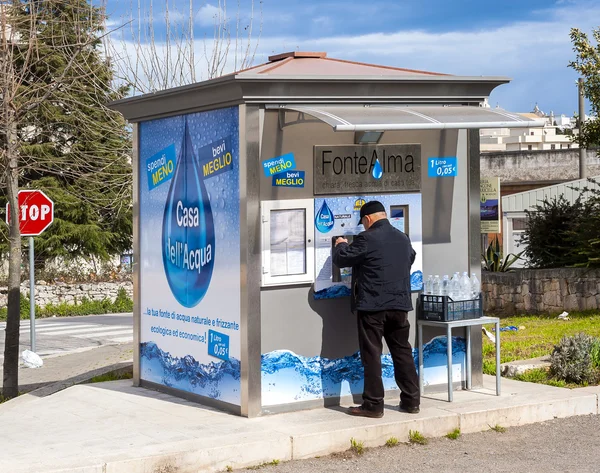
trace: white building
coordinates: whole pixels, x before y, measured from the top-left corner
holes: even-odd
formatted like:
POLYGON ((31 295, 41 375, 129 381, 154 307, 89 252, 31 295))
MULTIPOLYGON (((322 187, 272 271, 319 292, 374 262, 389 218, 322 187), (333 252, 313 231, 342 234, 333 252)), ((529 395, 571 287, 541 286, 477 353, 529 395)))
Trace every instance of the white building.
POLYGON ((546 118, 546 125, 542 128, 509 129, 508 128, 480 130, 480 149, 482 152, 491 151, 523 151, 565 149, 578 148, 578 144, 573 142, 571 136, 558 133, 558 129, 572 129, 575 123, 575 119, 562 115, 556 118, 553 113, 548 116, 541 112, 536 104, 534 111, 530 113, 522 113, 518 115, 533 119, 546 118))

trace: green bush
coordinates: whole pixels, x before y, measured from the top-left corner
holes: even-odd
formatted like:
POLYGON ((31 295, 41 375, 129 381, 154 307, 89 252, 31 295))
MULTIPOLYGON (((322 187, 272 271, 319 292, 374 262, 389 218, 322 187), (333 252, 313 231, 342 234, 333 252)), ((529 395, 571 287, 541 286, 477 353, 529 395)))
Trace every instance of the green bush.
MULTIPOLYGON (((527 246, 525 253, 532 267, 541 268, 572 267, 600 267, 600 190, 586 187, 582 189, 573 188, 573 192, 579 192, 578 198, 571 203, 561 195, 550 200, 546 199, 527 212, 527 227, 522 240, 527 246)), ((600 184, 592 179, 587 179, 594 184, 600 184)))
POLYGON ((125 289, 124 288, 120 288, 117 294, 116 299, 114 303, 115 312, 133 312, 133 301, 129 298, 125 289))
POLYGON ((592 344, 590 351, 590 355, 592 363, 592 366, 596 369, 600 369, 600 340, 599 338, 595 338, 592 344))
MULTIPOLYGON (((79 316, 112 313, 133 312, 133 301, 128 297, 124 288, 120 288, 118 292, 117 297, 113 303, 110 299, 96 300, 91 300, 84 297, 79 302, 71 303, 63 302, 56 304, 49 304, 43 307, 36 306, 36 317, 42 318, 51 317, 58 317, 79 316)), ((21 319, 29 319, 30 301, 27 297, 21 294, 21 304, 20 309, 21 319)), ((0 320, 6 320, 8 308, 4 307, 0 309, 0 320)))
POLYGON ((576 232, 577 226, 582 217, 584 208, 580 195, 573 204, 561 195, 550 200, 546 199, 534 207, 532 211, 526 211, 527 217, 527 227, 522 239, 526 246, 525 253, 530 265, 537 268, 551 268, 571 266, 580 261, 574 261, 573 257, 577 244, 572 237, 576 232))
POLYGON ((505 257, 507 258, 502 259, 502 248, 501 250, 499 239, 495 238, 489 245, 486 251, 482 255, 482 268, 484 271, 501 272, 506 272, 510 271, 510 267, 518 260, 519 260, 524 252, 522 252, 516 255, 511 253, 505 257))
POLYGON ((597 379, 597 373, 594 368, 591 353, 596 339, 583 333, 580 333, 574 336, 562 338, 559 344, 555 346, 550 359, 551 363, 550 374, 557 379, 579 384, 588 383, 594 383, 597 379))

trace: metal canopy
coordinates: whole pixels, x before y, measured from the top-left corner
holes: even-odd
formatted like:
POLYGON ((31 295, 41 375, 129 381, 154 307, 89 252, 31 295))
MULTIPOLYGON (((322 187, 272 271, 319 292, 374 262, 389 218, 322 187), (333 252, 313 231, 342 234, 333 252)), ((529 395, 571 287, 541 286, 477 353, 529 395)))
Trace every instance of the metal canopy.
POLYGON ((544 119, 537 120, 531 119, 499 109, 494 109, 470 106, 417 106, 381 105, 291 105, 265 105, 269 109, 290 110, 310 115, 332 126, 335 131, 373 131, 418 130, 467 129, 502 128, 519 128, 544 127, 544 119))

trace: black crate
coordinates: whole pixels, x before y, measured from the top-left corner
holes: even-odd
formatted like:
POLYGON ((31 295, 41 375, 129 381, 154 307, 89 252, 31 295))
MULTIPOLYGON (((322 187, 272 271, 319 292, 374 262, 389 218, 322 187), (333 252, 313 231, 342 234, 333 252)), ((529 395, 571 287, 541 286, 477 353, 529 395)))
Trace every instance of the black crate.
POLYGON ((483 316, 481 293, 477 299, 454 301, 451 297, 438 295, 420 294, 417 303, 417 317, 422 320, 449 321, 472 319, 478 318, 483 316))

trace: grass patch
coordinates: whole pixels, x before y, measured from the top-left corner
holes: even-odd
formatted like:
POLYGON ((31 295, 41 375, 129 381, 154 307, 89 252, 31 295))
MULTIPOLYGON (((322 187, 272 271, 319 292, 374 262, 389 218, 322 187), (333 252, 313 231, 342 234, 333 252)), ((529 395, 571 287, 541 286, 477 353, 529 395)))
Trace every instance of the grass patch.
POLYGON ((427 445, 428 441, 428 439, 423 436, 420 432, 410 430, 409 433, 409 442, 413 444, 426 445, 427 445))
MULTIPOLYGON (((270 462, 266 462, 252 467, 247 468, 250 470, 257 470, 270 466, 275 466, 279 465, 280 461, 281 460, 275 459, 270 462)), ((234 470, 230 467, 227 467, 227 471, 232 471, 234 470)))
POLYGON ((508 430, 506 428, 501 426, 498 424, 494 425, 496 426, 490 426, 490 429, 498 433, 504 433, 508 430))
POLYGON ((461 432, 459 428, 456 429, 446 435, 447 438, 452 440, 456 440, 461 436, 461 432))
POLYGON ((399 442, 397 438, 396 437, 392 437, 388 439, 385 444, 388 447, 393 447, 397 446, 399 442))
POLYGON ((353 438, 351 438, 350 443, 351 445, 350 450, 356 454, 361 456, 364 452, 364 442, 358 441, 353 438))
MULTIPOLYGON (((16 397, 10 398, 11 397, 7 397, 1 394, 1 391, 0 394, 0 404, 4 403, 12 399, 16 399, 16 397)), ((27 392, 20 392, 22 391, 18 392, 17 397, 22 395, 26 393, 27 392)))
POLYGON ((544 368, 538 368, 536 369, 529 370, 512 378, 510 378, 518 381, 530 382, 564 388, 571 388, 584 387, 588 385, 587 383, 580 384, 570 383, 563 380, 558 380, 552 377, 551 376, 548 369, 544 368))
MULTIPOLYGON (((563 336, 572 336, 582 332, 595 337, 600 337, 600 313, 595 311, 569 313, 569 321, 558 320, 556 315, 520 316, 511 317, 502 319, 502 326, 513 325, 519 327, 526 327, 515 332, 509 331, 501 333, 501 363, 547 356, 552 353, 554 346, 558 344, 563 336)), ((483 373, 495 376, 495 346, 487 337, 483 336, 483 373)), ((596 359, 600 365, 600 345, 597 349, 596 359)), ((486 325, 486 329, 491 332, 493 325, 486 325)))
POLYGON ((121 380, 134 378, 132 372, 128 372, 123 372, 119 373, 111 372, 101 375, 96 376, 90 379, 89 383, 97 383, 104 382, 121 380))

